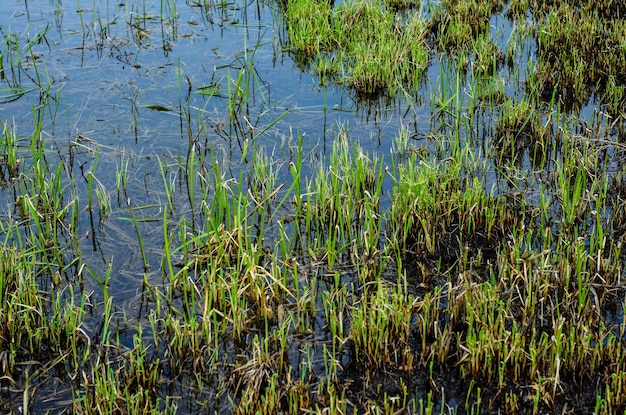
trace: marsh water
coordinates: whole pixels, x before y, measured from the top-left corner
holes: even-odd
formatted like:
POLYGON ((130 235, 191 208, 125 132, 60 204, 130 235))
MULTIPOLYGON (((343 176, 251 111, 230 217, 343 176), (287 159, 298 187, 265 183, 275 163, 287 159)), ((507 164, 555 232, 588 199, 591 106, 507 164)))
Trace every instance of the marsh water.
MULTIPOLYGON (((199 146, 211 161, 224 166, 235 181, 250 167, 242 153, 245 146, 265 154, 274 166, 287 166, 293 159, 298 137, 302 137, 309 160, 324 160, 339 129, 348 129, 361 146, 382 155, 388 152, 402 125, 428 126, 427 83, 412 105, 397 97, 374 100, 363 99, 346 87, 321 84, 308 62, 299 62, 282 48, 287 39, 275 2, 132 1, 121 2, 105 0, 69 2, 8 0, 0 8, 0 32, 3 69, 0 84, 0 118, 18 139, 17 156, 26 176, 31 157, 29 148, 34 139, 42 144, 51 172, 61 165, 65 190, 70 193, 77 189, 81 211, 78 227, 71 232, 80 236, 76 248, 67 239, 67 262, 62 275, 79 283, 96 304, 102 299, 98 284, 85 273, 85 266, 101 277, 110 272, 109 289, 119 321, 146 325, 145 280, 159 287, 162 283, 163 211, 167 209, 164 179, 170 183, 175 205, 171 224, 190 216, 191 209, 182 171, 173 167, 162 177, 161 166, 183 164, 191 146, 199 146), (111 202, 109 213, 86 209, 88 195, 88 172, 92 172, 111 202), (241 76, 246 96, 235 117, 229 112, 231 97, 241 76), (148 264, 143 261, 138 239, 142 239, 148 264), (139 237, 131 219, 131 213, 139 219, 139 237), (126 177, 128 183, 120 187, 120 174, 126 177), (41 131, 35 130, 36 119, 41 121, 41 131)), ((15 178, 6 171, 0 191, 1 217, 5 224, 22 221, 16 198, 15 178)), ((70 395, 67 391, 37 407, 42 411, 62 411, 70 395)), ((97 333, 103 320, 98 311, 82 325, 87 333, 97 333)), ((132 336, 120 332, 122 343, 132 348, 132 336)))
MULTIPOLYGON (((2 61, 0 80, 0 120, 17 138, 18 175, 29 175, 34 143, 43 150, 51 171, 61 172, 64 191, 75 196, 80 209, 76 229, 64 230, 77 237, 75 244, 66 235, 62 278, 77 283, 95 305, 104 301, 96 276, 111 275, 107 283, 118 324, 125 327, 147 326, 147 314, 152 305, 146 296, 146 285, 163 288, 164 217, 172 224, 185 223, 191 233, 199 220, 184 169, 190 152, 202 153, 208 167, 218 164, 231 182, 245 182, 251 168, 252 153, 264 155, 278 173, 278 184, 290 182, 289 166, 296 161, 298 145, 303 148, 305 175, 314 176, 319 163, 325 163, 340 132, 347 131, 350 140, 386 166, 393 158, 401 136, 408 137, 407 148, 446 160, 444 138, 456 130, 463 145, 475 147, 478 158, 487 159, 484 187, 495 194, 525 193, 530 201, 539 199, 538 183, 550 177, 552 165, 537 167, 530 151, 520 150, 515 183, 502 177, 510 171, 491 158, 497 111, 463 109, 462 128, 440 114, 453 98, 462 107, 473 105, 472 87, 477 82, 471 71, 458 70, 470 56, 449 56, 433 48, 420 85, 395 95, 365 96, 344 83, 325 80, 315 68, 315 59, 292 53, 279 2, 258 0, 211 3, 199 0, 112 1, 6 0, 0 8, 0 50, 2 61), (87 208, 89 197, 109 201, 109 205, 87 208)), ((518 69, 535 58, 537 44, 527 39, 512 51, 513 65, 499 63, 491 79, 497 91, 516 100, 523 96, 526 73, 518 69)), ((0 218, 4 224, 23 222, 16 172, 5 166, 0 191, 0 218)), ((492 39, 503 51, 524 37, 504 9, 489 21, 492 39)), ((571 114, 586 129, 607 129, 611 118, 593 95, 571 114)), ((42 400, 36 410, 61 412, 71 393, 66 391, 58 399, 42 400)), ((98 313, 86 319, 81 330, 96 337, 103 320, 98 313)), ((393 178, 383 184, 381 206, 389 206, 393 178)), ((133 330, 122 330, 117 334, 121 343, 132 349, 133 330)), ((424 3, 418 12, 429 15, 439 2, 424 3)), ((548 109, 542 120, 547 123, 553 110, 548 109)), ((199 409, 190 404, 191 413, 199 409)))
MULTIPOLYGON (((174 163, 187 155, 191 140, 202 146, 216 162, 227 166, 235 179, 247 166, 241 155, 246 142, 265 153, 278 166, 289 162, 298 136, 304 136, 308 152, 321 159, 328 153, 338 128, 348 128, 364 147, 385 154, 402 125, 429 125, 427 107, 413 112, 399 98, 370 102, 359 99, 353 91, 336 85, 321 86, 313 71, 283 51, 284 33, 275 4, 262 2, 209 4, 188 1, 116 2, 103 0, 72 3, 52 1, 10 1, 0 11, 4 58, 0 115, 20 138, 19 158, 24 158, 33 129, 33 116, 43 117, 42 139, 49 150, 48 163, 61 163, 80 187, 86 187, 85 173, 94 167, 94 155, 98 154, 95 176, 111 196, 112 210, 108 217, 81 220, 81 250, 91 266, 102 269, 113 264, 112 286, 120 304, 128 304, 141 283, 144 270, 133 225, 125 220, 129 207, 141 207, 141 218, 161 222, 164 197, 159 162, 174 163), (235 120, 229 114, 229 91, 243 74, 249 95, 235 120), (127 168, 129 184, 126 192, 117 192, 115 171, 127 168), (21 60, 11 67, 10 59, 21 60)), ((154 260, 148 273, 158 275, 161 242, 147 221, 143 230, 147 248, 154 260)), ((176 191, 176 216, 183 217, 188 210, 182 179, 173 172, 170 178, 176 191)), ((5 186, 2 197, 5 214, 16 209, 10 181, 5 186)))

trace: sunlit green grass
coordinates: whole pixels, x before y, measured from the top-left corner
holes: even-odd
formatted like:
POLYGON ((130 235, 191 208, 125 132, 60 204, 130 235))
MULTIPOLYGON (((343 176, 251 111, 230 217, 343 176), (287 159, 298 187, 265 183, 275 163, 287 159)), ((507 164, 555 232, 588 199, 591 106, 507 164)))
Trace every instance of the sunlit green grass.
POLYGON ((387 95, 393 97, 405 86, 416 89, 422 80, 423 73, 428 64, 427 23, 419 10, 410 10, 402 18, 394 8, 377 1, 347 2, 333 8, 329 2, 317 2, 309 0, 296 0, 286 2, 284 8, 286 26, 289 37, 289 47, 294 53, 308 56, 324 82, 326 76, 330 75, 338 82, 354 89, 358 94, 368 97, 387 95))

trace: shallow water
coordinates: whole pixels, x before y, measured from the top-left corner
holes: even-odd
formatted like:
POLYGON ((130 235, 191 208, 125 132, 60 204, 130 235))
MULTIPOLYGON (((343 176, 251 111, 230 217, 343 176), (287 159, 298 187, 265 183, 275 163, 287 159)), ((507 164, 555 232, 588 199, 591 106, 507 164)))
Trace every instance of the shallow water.
MULTIPOLYGON (((344 126, 363 149, 388 162, 400 128, 407 128, 412 138, 410 145, 435 154, 454 128, 435 121, 432 97, 452 96, 457 85, 441 86, 441 77, 454 79, 455 63, 443 57, 432 56, 421 88, 402 97, 372 101, 361 100, 354 91, 337 85, 321 86, 312 69, 283 51, 287 36, 279 18, 279 7, 273 2, 226 3, 219 5, 200 5, 192 1, 111 1, 10 0, 0 11, 0 51, 3 55, 4 76, 0 82, 0 119, 20 137, 18 156, 27 167, 34 117, 43 117, 41 137, 51 167, 62 163, 66 187, 76 186, 83 209, 87 202, 87 174, 91 170, 112 199, 111 213, 106 217, 82 211, 78 225, 80 261, 100 276, 111 266, 110 292, 121 320, 127 324, 146 323, 144 279, 155 286, 162 285, 163 212, 167 207, 160 165, 174 166, 185 158, 191 146, 204 152, 211 161, 219 163, 234 180, 246 174, 250 157, 242 158, 242 148, 250 144, 255 152, 264 152, 276 166, 289 165, 299 135, 304 136, 305 158, 313 163, 328 157, 338 130, 344 126), (229 98, 240 78, 249 96, 232 117, 229 111, 229 98), (140 219, 139 228, 147 254, 148 268, 144 266, 130 212, 140 219), (116 187, 116 171, 127 170, 128 184, 124 192, 116 187)), ((463 145, 472 146, 480 157, 487 157, 497 113, 486 111, 463 120, 469 126, 460 133, 463 145)), ((520 163, 520 180, 513 185, 502 179, 503 173, 488 162, 487 187, 504 193, 512 188, 532 195, 538 188, 528 153, 520 163)), ((191 217, 192 209, 180 170, 173 168, 165 174, 172 187, 175 211, 171 213, 170 225, 191 217)), ((19 220, 13 183, 9 177, 0 190, 0 216, 4 222, 19 220)), ((316 342, 325 340, 325 331, 291 345, 290 352, 296 362, 303 347, 311 345, 319 374, 325 371, 316 342)), ((505 66, 497 73, 506 93, 517 98, 525 74, 511 72, 505 66)), ((515 32, 506 17, 492 18, 492 33, 503 50, 515 32)), ((523 63, 534 58, 534 43, 521 46, 519 57, 523 63)), ((458 79, 464 93, 462 106, 471 100, 471 78, 458 79)), ((100 300, 99 287, 91 278, 83 278, 85 289, 94 291, 94 303, 100 300)), ((87 332, 96 332, 100 317, 94 316, 83 325, 87 332)), ((83 272, 80 263, 66 268, 68 278, 83 272)), ((583 119, 592 118, 595 107, 590 104, 583 112, 583 119)), ((132 335, 121 341, 131 348, 132 335)))
MULTIPOLYGON (((286 36, 277 19, 275 6, 261 3, 229 3, 222 6, 199 6, 187 1, 176 1, 175 11, 165 6, 165 2, 112 2, 100 0, 71 3, 56 1, 27 1, 14 1, 0 10, 1 43, 4 54, 5 77, 0 84, 5 102, 0 108, 0 118, 13 127, 20 138, 19 157, 28 164, 27 148, 33 128, 33 109, 44 116, 42 139, 47 142, 49 164, 63 163, 78 178, 76 186, 85 187, 81 174, 91 170, 97 150, 98 160, 95 175, 111 194, 113 213, 106 219, 97 219, 93 227, 86 215, 80 220, 81 248, 91 268, 104 270, 109 263, 113 266, 112 288, 117 300, 124 304, 141 286, 143 268, 132 224, 125 220, 127 207, 153 205, 140 212, 146 218, 160 218, 162 196, 156 189, 162 188, 158 160, 173 161, 188 151, 190 136, 203 142, 217 162, 230 166, 234 178, 245 165, 240 156, 244 140, 251 140, 254 146, 279 164, 289 161, 288 150, 297 134, 304 135, 310 152, 322 157, 328 151, 339 125, 346 126, 365 149, 387 153, 400 125, 416 122, 414 112, 406 114, 407 106, 399 101, 361 105, 352 91, 336 86, 321 87, 316 77, 299 69, 290 57, 281 51, 281 40, 286 36), (230 123, 227 96, 243 67, 247 78, 249 99, 237 123, 230 123), (115 170, 127 164, 130 184, 126 195, 115 192, 115 170), (51 98, 43 108, 39 89, 47 90, 51 98), (12 58, 20 61, 10 66, 11 48, 17 49, 12 58), (40 41, 28 43, 42 33, 40 41), (199 93, 208 89, 215 95, 199 93), (14 97, 15 92, 27 91, 14 97)), ((160 244, 157 232, 147 223, 144 230, 147 249, 154 261, 152 273, 158 274, 160 244)), ((4 212, 15 210, 10 185, 0 196, 4 212)), ((176 215, 181 216, 189 209, 181 196, 176 215)))

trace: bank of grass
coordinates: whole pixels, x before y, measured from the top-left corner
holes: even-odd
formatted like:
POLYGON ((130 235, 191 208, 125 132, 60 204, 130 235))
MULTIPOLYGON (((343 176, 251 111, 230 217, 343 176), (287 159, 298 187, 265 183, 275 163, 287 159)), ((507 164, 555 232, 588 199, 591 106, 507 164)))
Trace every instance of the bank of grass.
MULTIPOLYGON (((222 168, 192 152, 182 168, 207 185, 194 187, 198 227, 184 219, 171 223, 166 209, 163 218, 162 286, 144 285, 151 305, 146 324, 112 323, 107 275, 89 274, 100 282, 102 303, 92 304, 61 276, 59 260, 36 235, 50 235, 41 221, 45 211, 28 221, 34 233, 28 245, 18 243, 21 234, 16 225, 4 230, 9 237, 2 251, 2 329, 0 336, 5 377, 13 386, 4 390, 6 409, 34 406, 43 380, 72 373, 72 413, 171 413, 203 410, 240 413, 396 412, 430 413, 451 400, 459 402, 458 411, 540 412, 565 409, 611 413, 624 407, 622 385, 626 366, 621 349, 626 328, 618 316, 623 310, 621 247, 614 230, 620 229, 619 199, 611 198, 602 153, 580 135, 565 133, 558 151, 551 156, 555 178, 537 183, 537 193, 502 194, 486 186, 487 159, 477 162, 476 151, 452 142, 450 156, 444 160, 413 150, 403 133, 398 136, 396 150, 387 162, 350 143, 348 130, 339 130, 332 155, 309 180, 302 177, 303 140, 294 140, 295 162, 283 167, 290 180, 279 184, 278 168, 259 152, 248 175, 230 179, 222 168), (91 307, 104 315, 101 336, 88 333, 82 326, 91 307), (380 207, 384 181, 392 181, 389 207, 380 207), (132 343, 121 340, 128 330, 132 333, 132 343)), ((37 188, 43 200, 54 199, 54 175, 37 188)), ((34 197, 27 186, 21 198, 34 197)))
MULTIPOLYGON (((604 310, 622 310, 621 283, 617 279, 620 267, 621 244, 612 244, 595 207, 606 212, 606 175, 589 177, 589 170, 579 160, 594 160, 592 166, 598 167, 597 155, 577 138, 569 136, 563 148, 563 154, 556 159, 558 176, 556 186, 541 186, 542 197, 553 191, 555 219, 550 212, 549 202, 532 203, 525 197, 512 203, 503 198, 494 198, 470 183, 458 182, 458 174, 452 172, 450 182, 444 180, 449 163, 404 171, 404 200, 399 201, 398 210, 402 213, 396 222, 413 231, 396 240, 409 242, 424 287, 440 286, 440 290, 427 289, 424 299, 428 314, 432 313, 432 296, 437 295, 435 310, 437 317, 420 327, 418 338, 422 338, 421 356, 427 356, 425 364, 440 361, 458 369, 460 377, 472 384, 481 384, 483 401, 509 412, 538 412, 564 404, 561 399, 584 389, 584 382, 594 381, 603 385, 605 374, 594 369, 612 364, 619 368, 624 362, 614 354, 622 344, 623 323, 608 316, 604 310), (426 225, 432 223, 438 227, 436 240, 440 242, 453 232, 458 246, 452 249, 454 255, 443 263, 441 253, 431 256, 437 247, 428 242, 433 239, 426 225), (447 272, 434 274, 428 265, 429 261, 439 261, 447 272), (492 213, 501 234, 491 231, 488 211, 492 213), (535 391, 533 400, 515 391, 526 388, 535 391), (415 205, 413 218, 405 216, 403 206, 415 205), (438 212, 439 220, 428 221, 431 212, 438 212), (454 225, 446 227, 445 218, 451 218, 454 225), (477 235, 485 239, 476 246, 477 235), (468 224, 475 230, 467 234, 468 224), (463 203, 464 199, 474 200, 468 204, 463 203)), ((621 400, 611 404, 600 398, 615 394, 601 389, 596 390, 598 402, 620 408, 621 400)), ((621 368, 610 376, 620 377, 621 368)))

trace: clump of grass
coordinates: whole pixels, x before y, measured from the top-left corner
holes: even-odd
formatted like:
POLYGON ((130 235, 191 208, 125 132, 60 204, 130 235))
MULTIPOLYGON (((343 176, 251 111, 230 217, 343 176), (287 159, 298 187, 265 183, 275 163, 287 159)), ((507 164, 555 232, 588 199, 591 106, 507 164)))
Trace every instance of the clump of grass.
POLYGON ((504 2, 500 0, 478 1, 472 0, 468 1, 446 0, 439 4, 432 14, 429 23, 431 32, 434 36, 438 44, 441 49, 455 55, 473 44, 476 39, 489 34, 489 23, 491 16, 501 10, 504 6, 504 2))
POLYGON ((477 178, 459 182, 458 179, 462 166, 460 158, 450 162, 437 163, 412 157, 409 161, 399 166, 394 192, 394 202, 391 207, 389 229, 391 239, 397 243, 396 247, 405 255, 413 255, 419 258, 429 257, 444 258, 446 262, 453 262, 462 257, 468 250, 478 254, 478 249, 489 251, 489 255, 493 256, 508 228, 516 224, 515 207, 509 207, 503 198, 490 195, 483 189, 481 181, 477 178))
MULTIPOLYGON (((538 22, 537 33, 537 64, 535 68, 535 76, 530 78, 532 82, 528 87, 538 90, 545 101, 550 101, 554 93, 566 108, 579 108, 586 103, 595 91, 602 93, 611 82, 613 86, 623 86, 624 82, 621 76, 610 80, 611 74, 622 73, 626 59, 622 45, 625 25, 621 19, 604 18, 603 12, 593 4, 578 8, 563 2, 558 3, 542 11, 546 16, 538 22), (561 24, 564 20, 570 23, 565 25, 561 24), (585 36, 578 35, 585 32, 585 36)), ((612 101, 609 95, 609 103, 612 101)))
POLYGON ((9 371, 13 370, 17 352, 34 353, 40 345, 45 335, 46 324, 43 313, 45 300, 40 294, 32 267, 28 267, 29 255, 20 252, 13 248, 0 249, 0 264, 2 268, 0 276, 2 282, 0 294, 4 310, 1 315, 0 350, 7 351, 12 348, 13 352, 5 362, 9 363, 8 367, 9 371))
POLYGON ((385 94, 395 97, 398 83, 408 84, 412 87, 417 87, 422 71, 427 67, 428 51, 425 46, 426 23, 419 14, 412 14, 403 26, 395 16, 382 10, 379 4, 362 3, 349 3, 343 8, 337 9, 337 17, 343 30, 338 34, 344 48, 344 60, 350 62, 347 83, 364 96, 374 96, 385 94))
POLYGON ((623 109, 626 105, 626 84, 621 84, 617 75, 610 75, 607 81, 601 100, 605 107, 608 114, 614 117, 623 117, 623 109))
POLYGON ((339 75, 341 71, 341 65, 337 58, 333 55, 329 56, 321 56, 316 59, 313 63, 314 70, 319 78, 322 85, 328 85, 329 83, 336 82, 339 75))
POLYGON ((401 85, 417 86, 428 63, 428 48, 426 42, 427 27, 425 19, 417 12, 410 12, 402 17, 379 1, 361 1, 344 3, 333 9, 328 2, 316 2, 309 0, 294 0, 286 4, 285 19, 292 49, 296 53, 315 57, 321 63, 313 63, 319 73, 327 75, 327 67, 331 68, 333 73, 341 73, 344 77, 339 82, 349 85, 361 96, 376 97, 382 95, 395 96, 401 85), (329 67, 325 61, 336 62, 329 67))
MULTIPOLYGON (((320 166, 315 179, 310 181, 307 186, 308 197, 305 214, 306 226, 303 231, 307 240, 316 242, 317 246, 311 247, 316 256, 324 257, 329 269, 333 268, 336 259, 341 256, 346 247, 350 247, 355 262, 364 264, 380 255, 379 240, 382 229, 379 222, 378 209, 382 188, 382 164, 380 160, 370 158, 357 147, 351 149, 348 143, 348 132, 342 128, 338 133, 328 167, 320 166), (329 176, 328 171, 333 172, 329 176)), ((370 268, 374 275, 378 268, 370 268)))
POLYGON ((483 75, 494 75, 497 71, 499 67, 504 61, 504 55, 497 45, 492 40, 485 36, 481 36, 473 42, 473 52, 474 58, 472 62, 472 70, 474 74, 483 75))
POLYGON ((289 44, 291 49, 295 52, 311 56, 317 54, 334 50, 336 46, 336 40, 334 34, 335 28, 332 17, 333 11, 331 2, 323 1, 295 0, 286 3, 285 17, 287 30, 289 34, 289 44))
POLYGON ((177 414, 177 406, 168 398, 162 399, 156 394, 159 388, 161 368, 160 359, 149 356, 147 346, 143 340, 141 329, 136 333, 133 339, 133 349, 121 354, 114 363, 95 366, 91 373, 86 373, 82 379, 85 393, 77 392, 73 402, 73 412, 78 414, 93 415, 100 415, 116 413, 123 413, 136 414, 140 413, 155 414, 177 414))
POLYGON ((19 171, 20 161, 18 157, 18 138, 15 129, 4 123, 2 123, 2 139, 0 149, 0 167, 7 170, 9 179, 17 177, 19 171))
POLYGON ((504 82, 499 79, 488 78, 483 81, 477 97, 480 107, 485 110, 496 108, 501 105, 510 100, 510 98, 504 90, 504 82))
POLYGON ((412 372, 415 357, 409 342, 412 314, 413 299, 402 291, 402 285, 397 289, 387 287, 384 282, 379 281, 374 283, 366 285, 363 296, 357 306, 353 308, 350 329, 350 337, 354 345, 357 364, 365 371, 371 371, 375 372, 383 369, 400 368, 407 373, 412 372))
POLYGON ((537 110, 528 100, 523 99, 518 104, 509 99, 502 104, 499 108, 499 117, 495 129, 495 145, 501 160, 519 160, 520 156, 525 148, 538 148, 544 151, 539 154, 543 154, 547 149, 543 148, 545 141, 546 132, 541 123, 540 113, 537 110))
POLYGON ((18 250, 14 247, 6 246, 0 250, 0 364, 3 368, 3 379, 18 388, 23 387, 23 398, 19 400, 21 408, 30 408, 30 393, 51 376, 62 376, 66 370, 76 371, 90 355, 89 338, 81 327, 86 316, 84 295, 80 304, 76 304, 72 288, 67 294, 59 277, 51 278, 59 284, 50 293, 42 292, 39 285, 45 281, 38 271, 41 267, 42 252, 35 248, 18 250))

